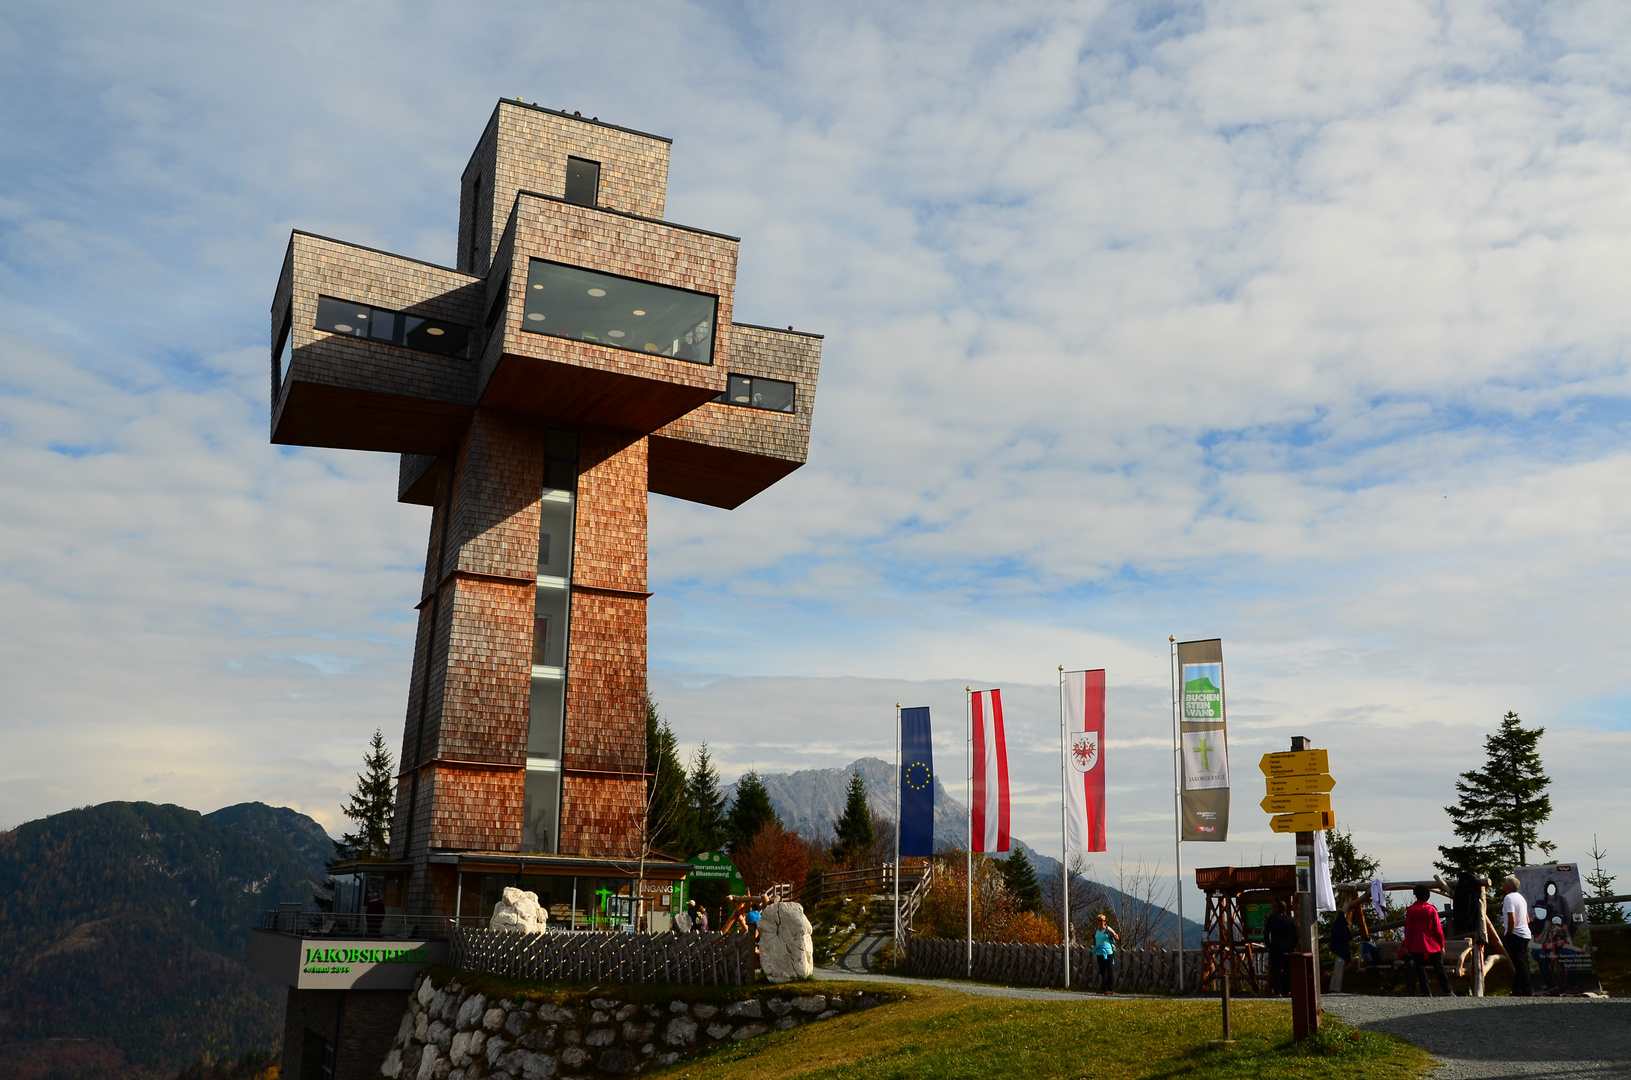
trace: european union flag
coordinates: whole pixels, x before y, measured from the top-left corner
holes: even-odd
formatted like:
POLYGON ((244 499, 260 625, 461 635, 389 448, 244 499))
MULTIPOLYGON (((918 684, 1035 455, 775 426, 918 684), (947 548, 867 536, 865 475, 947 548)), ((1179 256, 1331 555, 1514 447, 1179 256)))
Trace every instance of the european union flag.
POLYGON ((932 745, 929 707, 902 709, 900 713, 900 742, 901 746, 899 852, 903 856, 931 856, 934 849, 933 821, 934 817, 934 776, 932 766, 932 745))

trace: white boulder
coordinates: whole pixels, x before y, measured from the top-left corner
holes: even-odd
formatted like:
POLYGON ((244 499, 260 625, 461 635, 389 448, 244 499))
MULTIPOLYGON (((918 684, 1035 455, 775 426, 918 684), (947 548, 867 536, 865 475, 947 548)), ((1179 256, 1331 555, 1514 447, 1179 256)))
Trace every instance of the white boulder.
POLYGON ((758 927, 758 944, 761 969, 770 983, 781 983, 809 977, 813 972, 813 951, 812 928, 799 903, 781 902, 764 908, 758 927))
POLYGON ((548 915, 542 908, 535 893, 507 886, 503 891, 501 901, 495 905, 489 924, 491 929, 519 933, 537 934, 546 932, 548 915))

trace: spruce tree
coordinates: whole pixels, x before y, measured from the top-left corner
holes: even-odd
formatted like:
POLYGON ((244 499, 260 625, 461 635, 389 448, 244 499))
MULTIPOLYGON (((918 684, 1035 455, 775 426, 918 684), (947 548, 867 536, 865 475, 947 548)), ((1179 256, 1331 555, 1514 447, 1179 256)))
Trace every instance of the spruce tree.
POLYGON ((377 727, 364 761, 365 771, 357 776, 357 788, 342 807, 343 814, 355 823, 355 830, 344 833, 336 848, 343 857, 388 859, 396 782, 393 759, 377 727))
POLYGON ((735 799, 729 814, 729 829, 731 850, 735 851, 748 845, 766 824, 781 822, 772 805, 765 785, 755 770, 750 770, 739 779, 736 786, 735 799))
MULTIPOLYGON (((1594 833, 1592 850, 1588 853, 1594 862, 1594 871, 1583 878, 1589 889, 1586 897, 1588 901, 1593 897, 1606 897, 1614 895, 1613 884, 1617 876, 1606 873, 1601 866, 1601 860, 1608 853, 1600 848, 1594 833)), ((1592 924, 1622 924, 1626 922, 1624 911, 1618 904, 1587 904, 1588 922, 1592 924)))
POLYGON ((687 775, 677 753, 677 740, 667 720, 661 717, 655 703, 647 694, 647 847, 688 858, 696 852, 686 851, 682 842, 690 829, 691 809, 687 795, 687 775))
POLYGON ((1020 910, 1040 914, 1043 909, 1042 891, 1033 866, 1022 848, 1016 845, 1008 858, 1002 861, 1001 865, 1004 887, 1012 897, 1020 910))
POLYGON ((1375 877, 1380 868, 1379 860, 1358 850, 1354 844, 1351 832, 1333 828, 1325 834, 1330 857, 1331 877, 1333 883, 1368 881, 1375 877))
POLYGON ((718 775, 712 764, 705 741, 696 752, 687 786, 687 799, 690 810, 689 828, 685 834, 687 856, 721 849, 728 838, 728 821, 724 797, 719 788, 718 775))
POLYGON ((1434 865, 1445 873, 1481 873, 1496 878, 1516 867, 1527 865, 1532 852, 1550 854, 1556 846, 1539 838, 1539 827, 1549 819, 1552 807, 1545 790, 1551 782, 1544 770, 1537 746, 1545 728, 1524 729, 1514 711, 1502 717, 1500 729, 1485 739, 1486 761, 1483 768, 1462 773, 1455 786, 1461 803, 1446 809, 1461 845, 1439 846, 1444 859, 1434 865))
POLYGON ((845 807, 835 828, 836 840, 833 850, 834 856, 842 858, 867 853, 874 843, 875 837, 872 818, 864 780, 858 772, 852 775, 847 791, 845 807))

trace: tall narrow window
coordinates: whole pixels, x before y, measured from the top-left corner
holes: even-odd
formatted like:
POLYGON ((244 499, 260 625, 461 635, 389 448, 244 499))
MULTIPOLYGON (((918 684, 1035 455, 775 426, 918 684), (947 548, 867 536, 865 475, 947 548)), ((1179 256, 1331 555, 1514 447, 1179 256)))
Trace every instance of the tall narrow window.
POLYGON ((469 248, 467 271, 472 274, 478 273, 477 262, 478 247, 477 234, 477 224, 480 219, 479 199, 481 192, 482 177, 478 173, 472 186, 470 197, 469 248))
POLYGON ((524 805, 523 852, 553 853, 558 850, 558 840, 565 688, 567 676, 571 570, 575 528, 575 494, 577 478, 578 438, 574 432, 549 430, 546 439, 543 488, 541 494, 531 678, 531 692, 524 805))
POLYGON ((567 163, 564 197, 565 201, 583 206, 597 207, 600 166, 598 162, 569 156, 567 163))
POLYGON ((293 338, 292 331, 292 302, 289 313, 285 318, 279 340, 274 349, 278 366, 275 376, 279 387, 284 386, 292 367, 293 338))

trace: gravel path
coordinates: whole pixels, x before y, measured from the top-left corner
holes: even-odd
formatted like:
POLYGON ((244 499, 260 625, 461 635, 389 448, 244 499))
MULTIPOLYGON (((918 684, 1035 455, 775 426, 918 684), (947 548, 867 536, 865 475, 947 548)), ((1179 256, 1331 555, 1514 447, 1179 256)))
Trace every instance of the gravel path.
POLYGON ((1578 998, 1425 998, 1348 995, 1323 995, 1321 1005, 1353 1026, 1398 1035, 1421 1047, 1444 1064, 1433 1074, 1434 1080, 1466 1080, 1503 1077, 1607 1080, 1631 1077, 1631 1001, 1578 998))

